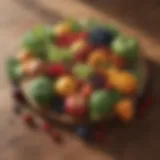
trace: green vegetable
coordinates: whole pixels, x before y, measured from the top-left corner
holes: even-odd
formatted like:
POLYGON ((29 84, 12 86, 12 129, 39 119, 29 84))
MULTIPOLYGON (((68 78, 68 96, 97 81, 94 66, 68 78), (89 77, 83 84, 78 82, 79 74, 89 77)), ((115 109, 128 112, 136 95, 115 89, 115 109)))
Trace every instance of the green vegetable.
POLYGON ((115 103, 121 98, 121 95, 117 92, 113 91, 99 90, 97 91, 95 91, 91 96, 89 100, 90 117, 90 118, 97 117, 102 118, 105 116, 103 115, 109 114, 111 113, 115 103))
POLYGON ((112 42, 111 47, 113 51, 113 53, 114 53, 119 56, 123 57, 130 62, 137 61, 138 55, 139 57, 139 52, 140 48, 139 44, 136 39, 132 38, 127 38, 121 35, 119 36, 112 42))
POLYGON ((54 36, 52 31, 51 28, 43 26, 39 26, 37 27, 31 31, 26 34, 24 38, 23 44, 24 48, 25 48, 32 52, 33 55, 37 57, 44 60, 45 58, 46 60, 46 53, 49 45, 52 44, 55 39, 55 36, 54 36))
POLYGON ((54 94, 53 86, 52 85, 52 81, 50 79, 43 77, 39 77, 35 79, 34 79, 31 83, 29 87, 29 93, 34 100, 39 104, 43 106, 43 105, 47 105, 51 103, 52 98, 54 94))

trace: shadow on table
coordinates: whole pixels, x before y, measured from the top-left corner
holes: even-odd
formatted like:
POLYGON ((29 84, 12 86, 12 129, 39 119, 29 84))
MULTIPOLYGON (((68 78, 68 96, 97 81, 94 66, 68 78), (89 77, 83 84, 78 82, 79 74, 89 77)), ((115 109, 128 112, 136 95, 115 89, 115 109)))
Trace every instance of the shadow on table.
POLYGON ((108 15, 109 14, 114 17, 115 17, 128 25, 136 28, 139 29, 155 39, 159 41, 160 39, 160 31, 159 33, 160 23, 159 19, 160 17, 160 1, 154 0, 140 0, 142 1, 136 0, 90 0, 80 0, 86 4, 91 6, 107 14, 108 15))

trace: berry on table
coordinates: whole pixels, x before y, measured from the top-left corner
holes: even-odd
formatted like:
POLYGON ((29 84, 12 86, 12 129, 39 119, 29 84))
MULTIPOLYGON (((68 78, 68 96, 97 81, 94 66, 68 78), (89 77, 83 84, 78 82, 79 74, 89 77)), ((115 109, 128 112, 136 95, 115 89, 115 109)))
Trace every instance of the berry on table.
POLYGON ((51 124, 47 122, 46 121, 43 125, 43 130, 46 132, 51 132, 52 128, 51 124))
POLYGON ((22 115, 24 116, 22 117, 25 124, 29 125, 33 125, 34 121, 32 115, 28 114, 24 114, 26 115, 22 115))
POLYGON ((76 132, 78 136, 84 138, 82 139, 88 140, 90 136, 91 132, 90 128, 88 127, 83 126, 79 126, 78 128, 77 126, 76 132))
POLYGON ((52 137, 55 142, 60 143, 62 142, 62 136, 60 132, 56 130, 53 130, 53 132, 51 134, 52 137))

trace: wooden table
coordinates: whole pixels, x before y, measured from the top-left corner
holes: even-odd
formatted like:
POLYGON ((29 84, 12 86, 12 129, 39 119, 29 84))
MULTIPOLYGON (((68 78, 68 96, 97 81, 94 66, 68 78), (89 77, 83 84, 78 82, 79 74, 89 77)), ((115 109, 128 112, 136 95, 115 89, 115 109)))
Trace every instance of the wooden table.
MULTIPOLYGON (((123 9, 117 9, 113 7, 118 2, 117 0, 107 1, 107 3, 101 0, 101 4, 105 4, 107 9, 104 13, 104 5, 96 7, 95 6, 96 1, 93 0, 89 3, 78 0, 38 0, 39 3, 34 3, 34 0, 8 0, 4 1, 0 1, 0 36, 1 34, 0 43, 1 50, 0 77, 1 75, 0 84, 0 94, 1 98, 0 111, 0 152, 1 150, 0 160, 52 160, 89 160, 87 159, 96 160, 149 160, 160 159, 159 151, 160 145, 160 127, 159 123, 160 119, 160 108, 159 106, 160 102, 159 98, 160 88, 159 81, 160 83, 160 68, 158 62, 160 62, 160 50, 158 44, 159 42, 158 33, 156 37, 148 33, 154 33, 148 26, 148 32, 141 31, 140 28, 135 25, 131 25, 126 22, 124 24, 114 12, 124 17, 125 13, 124 11, 127 4, 129 9, 129 3, 123 1, 119 2, 125 4, 123 9), (84 143, 72 134, 61 128, 62 129, 65 141, 63 145, 57 145, 53 143, 49 137, 40 131, 32 131, 25 127, 20 120, 20 118, 14 116, 11 110, 12 100, 9 93, 9 86, 5 75, 4 66, 4 62, 7 57, 16 54, 23 33, 38 23, 53 23, 60 19, 64 18, 67 16, 72 16, 78 18, 94 17, 102 21, 105 20, 109 22, 112 22, 120 27, 120 29, 128 34, 137 36, 141 42, 146 54, 144 56, 149 59, 149 66, 152 71, 152 75, 154 80, 153 89, 154 102, 153 107, 148 116, 146 116, 143 120, 134 122, 130 126, 123 128, 117 127, 111 130, 108 134, 107 141, 99 145, 88 145, 84 143), (112 5, 114 13, 109 10, 112 5)), ((150 16, 153 11, 153 16, 157 10, 158 11, 157 7, 154 9, 150 10, 150 16)), ((142 6, 141 3, 139 10, 139 17, 142 6)), ((138 5, 135 2, 133 6, 138 5)), ((136 23, 136 17, 133 21, 136 23)), ((146 0, 145 3, 150 4, 146 0)), ((154 20, 158 24, 158 21, 154 20)))

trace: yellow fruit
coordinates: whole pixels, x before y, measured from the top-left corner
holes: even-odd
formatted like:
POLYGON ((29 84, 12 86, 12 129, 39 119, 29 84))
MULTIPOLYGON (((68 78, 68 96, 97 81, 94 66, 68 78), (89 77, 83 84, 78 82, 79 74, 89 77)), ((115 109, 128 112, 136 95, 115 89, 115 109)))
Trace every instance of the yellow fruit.
POLYGON ((115 112, 118 118, 125 122, 127 122, 131 120, 133 118, 134 114, 134 110, 133 101, 129 99, 124 99, 122 100, 118 103, 116 104, 115 108, 115 112))
POLYGON ((56 25, 54 28, 54 30, 55 34, 59 36, 63 34, 71 32, 71 30, 72 30, 70 25, 67 23, 63 23, 56 25))
POLYGON ((62 95, 65 96, 67 96, 73 94, 75 92, 77 84, 76 82, 72 77, 68 76, 64 76, 60 78, 59 78, 55 85, 54 86, 57 92, 62 95))
POLYGON ((94 67, 98 67, 104 64, 105 62, 106 64, 107 57, 106 59, 106 54, 103 52, 98 50, 90 54, 89 58, 88 59, 88 64, 94 67))
POLYGON ((120 71, 116 68, 112 67, 114 68, 110 68, 105 71, 105 75, 106 75, 108 79, 108 83, 113 86, 114 86, 118 83, 117 80, 119 77, 120 71))
POLYGON ((119 70, 112 68, 114 69, 110 69, 107 73, 108 77, 108 83, 112 85, 114 88, 122 93, 129 95, 134 94, 137 90, 137 81, 135 77, 135 76, 128 72, 124 71, 117 71, 119 70))
POLYGON ((17 57, 20 62, 23 63, 24 63, 31 60, 32 58, 33 60, 33 57, 31 53, 25 49, 23 49, 23 50, 19 52, 17 57))
POLYGON ((121 92, 125 94, 134 94, 136 92, 137 88, 137 81, 134 75, 131 74, 127 72, 124 72, 120 73, 117 77, 117 81, 115 85, 115 88, 121 92))
POLYGON ((80 51, 84 48, 85 48, 87 43, 86 42, 85 40, 77 40, 79 41, 75 41, 72 45, 70 49, 72 53, 76 53, 80 51))

